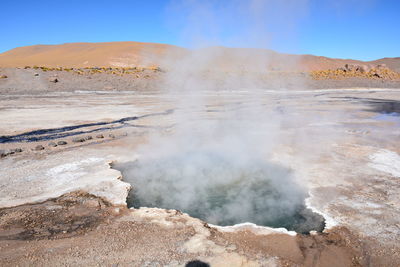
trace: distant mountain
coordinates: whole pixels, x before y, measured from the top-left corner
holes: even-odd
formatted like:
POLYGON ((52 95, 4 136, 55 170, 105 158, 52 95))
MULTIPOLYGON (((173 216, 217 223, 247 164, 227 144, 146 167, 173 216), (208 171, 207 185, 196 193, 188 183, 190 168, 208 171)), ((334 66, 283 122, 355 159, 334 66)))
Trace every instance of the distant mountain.
POLYGON ((59 66, 66 67, 125 67, 157 65, 162 66, 173 64, 185 56, 189 56, 188 60, 198 64, 205 64, 203 68, 226 70, 235 69, 263 71, 265 69, 279 71, 303 71, 333 69, 349 64, 372 65, 385 64, 392 69, 400 72, 400 57, 394 58, 385 58, 369 62, 347 59, 339 59, 310 55, 297 55, 278 53, 271 50, 263 49, 241 48, 211 47, 198 50, 190 50, 172 45, 152 43, 130 42, 109 42, 105 43, 71 43, 56 45, 38 45, 15 48, 0 54, 0 67, 7 67, 42 66, 55 67, 59 66))

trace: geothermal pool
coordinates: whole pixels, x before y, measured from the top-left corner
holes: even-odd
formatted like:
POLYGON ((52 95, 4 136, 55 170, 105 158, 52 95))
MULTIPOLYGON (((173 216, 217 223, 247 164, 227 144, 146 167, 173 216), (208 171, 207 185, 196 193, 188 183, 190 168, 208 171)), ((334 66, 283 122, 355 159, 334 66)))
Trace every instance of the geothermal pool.
POLYGON ((113 167, 121 171, 125 180, 131 183, 133 188, 128 197, 128 206, 136 208, 143 207, 155 207, 167 209, 176 209, 215 225, 225 226, 248 222, 263 226, 282 228, 302 233, 308 233, 313 230, 322 231, 325 225, 323 217, 313 212, 305 207, 304 201, 307 196, 305 189, 296 183, 291 170, 282 166, 257 159, 240 161, 234 157, 230 157, 225 154, 206 151, 187 151, 183 153, 154 158, 140 158, 135 161, 122 164, 115 164, 113 167))

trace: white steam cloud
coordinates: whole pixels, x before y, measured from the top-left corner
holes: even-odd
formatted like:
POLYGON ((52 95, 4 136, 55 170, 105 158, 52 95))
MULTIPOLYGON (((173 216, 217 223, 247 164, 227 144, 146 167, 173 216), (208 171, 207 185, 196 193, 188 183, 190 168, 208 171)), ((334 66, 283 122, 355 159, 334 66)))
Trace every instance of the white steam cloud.
MULTIPOLYGON (((123 171, 124 179, 131 183, 135 188, 132 194, 133 202, 138 205, 180 209, 214 224, 231 224, 248 221, 260 224, 271 224, 275 226, 285 226, 286 219, 292 217, 295 223, 308 223, 303 208, 305 192, 297 182, 292 171, 286 168, 270 162, 271 153, 280 143, 285 131, 281 129, 282 117, 282 110, 275 105, 266 105, 272 101, 262 90, 263 76, 267 69, 271 53, 265 50, 245 49, 228 49, 214 46, 227 41, 246 46, 263 46, 281 33, 274 32, 274 24, 283 23, 288 27, 286 33, 290 32, 303 9, 305 1, 255 1, 174 1, 169 10, 173 15, 182 12, 177 20, 186 39, 196 49, 177 59, 176 55, 166 59, 168 67, 164 84, 164 91, 174 103, 174 112, 169 118, 174 126, 169 133, 161 133, 151 136, 150 140, 135 151, 139 156, 137 161, 116 167, 123 171)), ((314 224, 308 230, 318 227, 314 224)))

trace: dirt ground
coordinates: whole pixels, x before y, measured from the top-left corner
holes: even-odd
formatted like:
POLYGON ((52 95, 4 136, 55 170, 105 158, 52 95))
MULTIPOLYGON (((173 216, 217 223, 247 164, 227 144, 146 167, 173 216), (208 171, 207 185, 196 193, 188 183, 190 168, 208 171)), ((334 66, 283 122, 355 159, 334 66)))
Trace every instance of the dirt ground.
MULTIPOLYGON (((230 227, 221 227, 210 225, 179 211, 150 208, 130 209, 126 208, 126 197, 131 187, 117 170, 112 169, 112 162, 128 162, 135 158, 138 145, 145 143, 153 133, 168 132, 174 127, 170 114, 176 111, 174 96, 163 94, 158 85, 163 73, 153 72, 142 78, 93 74, 90 78, 69 73, 56 73, 60 82, 54 83, 47 81, 55 73, 18 69, 1 69, 8 77, 0 80, 0 133, 0 266, 183 266, 190 260, 201 260, 213 266, 396 266, 400 261, 400 212, 399 183, 400 171, 399 120, 396 114, 400 112, 400 84, 388 82, 351 79, 340 81, 313 81, 303 77, 301 88, 294 89, 298 76, 276 87, 281 88, 293 83, 287 91, 264 89, 256 94, 264 105, 285 115, 280 124, 283 143, 277 145, 273 153, 275 160, 293 169, 307 187, 310 196, 306 201, 308 206, 326 218, 326 228, 323 233, 297 234, 292 232, 247 224, 230 227), (314 142, 297 142, 304 139, 314 142)), ((202 115, 218 114, 227 108, 246 108, 255 98, 247 92, 202 92, 206 97, 211 111, 202 115), (223 96, 223 101, 218 101, 216 95, 223 96)), ((265 87, 274 87, 272 82, 265 87)))
MULTIPOLYGON (((43 71, 40 69, 34 69, 0 68, 0 75, 5 75, 9 78, 4 79, 0 79, 0 89, 2 93, 11 94, 47 94, 53 92, 90 91, 110 92, 119 91, 136 91, 147 92, 155 90, 162 90, 166 82, 166 76, 165 72, 161 71, 146 69, 123 75, 99 73, 79 75, 73 72, 61 71, 43 71), (55 83, 48 81, 55 76, 59 82, 55 83)), ((205 79, 214 79, 214 83, 219 87, 214 89, 222 90, 230 88, 231 84, 223 82, 227 80, 232 79, 232 75, 239 77, 236 83, 240 83, 240 78, 261 81, 256 85, 263 89, 318 89, 341 88, 400 88, 400 80, 370 79, 355 77, 343 79, 335 79, 315 80, 308 73, 302 72, 295 72, 289 73, 281 72, 259 73, 254 74, 244 73, 206 73, 203 74, 205 79)))
POLYGON ((181 265, 191 260, 202 260, 211 264, 228 266, 266 264, 286 266, 363 266, 366 256, 360 240, 344 228, 335 228, 323 234, 292 236, 278 233, 265 235, 257 234, 248 229, 232 232, 221 232, 209 226, 205 223, 174 210, 166 211, 148 209, 144 211, 127 210, 123 207, 114 207, 102 199, 84 193, 74 192, 42 203, 18 206, 14 208, 7 208, 0 211, 0 227, 1 231, 0 244, 1 250, 0 261, 3 266, 42 266, 77 265, 81 266, 97 264, 109 266, 152 266, 181 265), (156 220, 148 220, 156 216, 149 214, 158 212, 156 220), (205 244, 200 247, 196 243, 200 241, 205 244))

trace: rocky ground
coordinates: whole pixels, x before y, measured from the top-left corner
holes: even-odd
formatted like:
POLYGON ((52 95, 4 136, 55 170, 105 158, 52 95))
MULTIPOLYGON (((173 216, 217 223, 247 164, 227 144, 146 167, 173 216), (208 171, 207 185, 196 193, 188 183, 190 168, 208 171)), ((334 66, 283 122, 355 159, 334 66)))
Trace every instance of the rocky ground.
MULTIPOLYGON (((117 91, 142 91, 163 90, 166 83, 171 83, 172 77, 168 76, 168 71, 155 68, 92 68, 88 69, 80 68, 71 69, 36 67, 26 68, 0 68, 0 76, 5 77, 0 79, 0 89, 3 94, 47 94, 53 92, 90 91, 112 92, 117 91)), ((239 73, 219 72, 205 72, 201 75, 206 79, 212 79, 218 90, 231 88, 232 84, 225 81, 232 80, 235 86, 243 87, 250 86, 268 90, 283 89, 318 89, 341 88, 400 88, 400 79, 397 72, 393 80, 385 74, 386 69, 379 71, 381 78, 373 75, 376 71, 371 70, 371 74, 352 70, 346 72, 342 70, 333 70, 308 72, 284 72, 254 73, 243 72, 239 73)))
MULTIPOLYGON (((290 87, 287 91, 257 90, 257 96, 263 104, 285 115, 281 123, 281 142, 274 149, 273 160, 293 169, 306 186, 310 196, 307 200, 308 206, 325 217, 327 225, 324 232, 305 235, 247 224, 230 227, 213 226, 179 211, 150 208, 128 209, 125 201, 131 187, 112 166, 112 162, 126 162, 135 159, 137 146, 146 142, 153 133, 167 133, 175 128, 171 121, 176 95, 164 94, 156 83, 163 80, 161 71, 143 70, 147 77, 101 73, 83 74, 61 71, 48 71, 29 69, 2 69, 0 74, 8 76, 0 80, 1 153, 0 168, 0 266, 182 266, 190 260, 198 259, 215 266, 395 266, 400 260, 400 248, 397 241, 400 237, 399 186, 400 169, 399 124, 400 101, 399 86, 396 81, 371 80, 354 77, 341 82, 330 80, 316 81, 300 75, 277 87, 290 87), (301 76, 301 88, 292 89, 301 76), (50 80, 56 74, 58 81, 50 80), (354 89, 347 87, 369 87, 354 89)), ((203 92, 216 114, 235 103, 250 104, 255 100, 250 92, 203 92), (217 101, 216 95, 223 96, 224 102, 217 101)))

